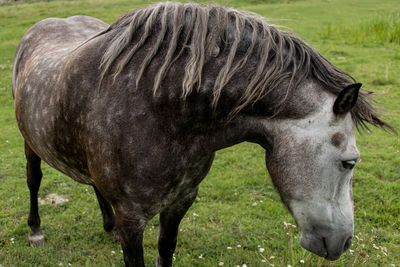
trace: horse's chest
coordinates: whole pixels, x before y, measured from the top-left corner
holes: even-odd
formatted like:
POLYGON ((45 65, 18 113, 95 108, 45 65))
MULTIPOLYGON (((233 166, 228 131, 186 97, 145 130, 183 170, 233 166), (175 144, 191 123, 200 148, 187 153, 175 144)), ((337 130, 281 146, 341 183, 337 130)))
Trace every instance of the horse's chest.
POLYGON ((198 188, 199 183, 202 181, 207 174, 211 166, 214 156, 215 155, 211 155, 200 158, 188 164, 184 171, 180 174, 174 182, 168 184, 165 196, 162 202, 164 207, 172 204, 176 202, 190 194, 194 193, 198 188))

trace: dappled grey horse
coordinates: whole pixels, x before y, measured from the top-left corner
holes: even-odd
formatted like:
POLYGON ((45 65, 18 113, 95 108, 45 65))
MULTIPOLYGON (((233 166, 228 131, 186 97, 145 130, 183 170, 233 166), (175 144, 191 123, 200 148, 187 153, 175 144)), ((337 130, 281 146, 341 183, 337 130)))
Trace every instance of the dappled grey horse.
POLYGON ((355 141, 355 127, 366 128, 366 123, 382 127, 391 127, 376 116, 368 100, 368 92, 359 92, 361 86, 351 76, 336 68, 317 52, 293 35, 272 26, 259 16, 221 7, 167 2, 135 10, 121 17, 110 26, 96 19, 85 16, 76 16, 65 19, 50 18, 37 23, 25 34, 16 52, 13 74, 13 91, 18 126, 25 140, 28 184, 31 196, 31 206, 28 223, 31 228, 29 239, 34 245, 45 242, 40 227, 37 198, 42 174, 40 168, 41 160, 77 181, 94 187, 102 210, 105 230, 118 229, 126 266, 144 266, 142 240, 146 223, 160 212, 160 223, 157 266, 171 266, 176 243, 179 223, 195 199, 199 185, 210 169, 215 151, 245 141, 257 143, 266 149, 266 166, 283 201, 301 229, 301 246, 328 260, 335 260, 350 247, 353 234, 353 216, 352 183, 353 169, 360 156, 355 141))

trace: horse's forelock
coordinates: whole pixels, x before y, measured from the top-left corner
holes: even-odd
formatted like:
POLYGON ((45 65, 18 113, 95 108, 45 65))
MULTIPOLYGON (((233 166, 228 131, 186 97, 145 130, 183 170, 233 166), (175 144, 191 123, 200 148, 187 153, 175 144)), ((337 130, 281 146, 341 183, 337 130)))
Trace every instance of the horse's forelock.
MULTIPOLYGON (((235 74, 243 68, 251 56, 257 55, 259 59, 255 71, 237 104, 230 114, 232 118, 247 106, 253 104, 274 90, 285 90, 276 101, 275 113, 279 113, 292 91, 296 89, 300 83, 310 78, 316 79, 325 89, 337 95, 347 85, 355 81, 350 75, 338 69, 317 52, 292 34, 278 29, 267 23, 265 19, 256 14, 229 9, 218 6, 203 6, 193 3, 183 3, 164 2, 134 11, 120 18, 110 26, 108 30, 104 32, 114 31, 114 36, 101 61, 102 75, 101 80, 115 63, 113 74, 114 79, 124 69, 138 50, 146 43, 147 39, 156 35, 151 48, 141 64, 136 80, 137 86, 148 66, 159 50, 167 32, 171 35, 166 53, 165 59, 154 78, 153 93, 155 95, 172 64, 183 55, 183 50, 188 48, 189 55, 186 60, 185 73, 182 82, 182 99, 186 98, 192 91, 201 87, 203 66, 209 58, 218 55, 220 45, 223 41, 229 48, 225 62, 216 75, 213 91, 212 107, 216 107, 224 88, 235 74), (140 28, 142 28, 139 40, 131 47, 130 51, 125 51, 140 28), (287 84, 284 89, 280 84, 287 84), (183 40, 182 44, 177 43, 183 40)), ((369 95, 361 92, 360 99, 352 112, 352 117, 358 128, 367 130, 366 123, 384 128, 392 129, 389 125, 379 119, 369 101, 369 95)))

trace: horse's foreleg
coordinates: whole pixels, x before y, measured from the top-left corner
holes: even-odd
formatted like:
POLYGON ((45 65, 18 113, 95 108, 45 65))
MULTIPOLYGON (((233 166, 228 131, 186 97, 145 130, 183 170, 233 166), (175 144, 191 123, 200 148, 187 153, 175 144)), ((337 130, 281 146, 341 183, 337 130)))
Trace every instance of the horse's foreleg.
POLYGON ((102 213, 103 221, 103 226, 105 230, 105 231, 109 232, 113 230, 115 225, 115 218, 113 210, 111 206, 105 198, 103 197, 95 186, 93 186, 102 213))
POLYGON ((158 248, 159 254, 157 260, 157 267, 172 266, 173 253, 174 253, 176 246, 179 225, 182 219, 191 205, 194 201, 197 195, 197 188, 195 191, 188 195, 177 203, 167 208, 160 213, 160 226, 158 242, 158 248))
POLYGON ((124 258, 125 265, 128 267, 144 267, 143 247, 142 246, 144 228, 149 220, 139 216, 135 216, 136 212, 133 210, 125 211, 127 210, 119 210, 117 207, 115 210, 115 219, 116 227, 118 231, 124 258))
POLYGON ((27 182, 30 192, 30 210, 28 220, 28 224, 31 228, 31 232, 28 238, 30 244, 37 246, 43 245, 45 241, 44 237, 40 229, 40 218, 38 210, 38 193, 42 177, 41 166, 41 160, 39 156, 32 150, 25 141, 25 153, 27 161, 27 182))

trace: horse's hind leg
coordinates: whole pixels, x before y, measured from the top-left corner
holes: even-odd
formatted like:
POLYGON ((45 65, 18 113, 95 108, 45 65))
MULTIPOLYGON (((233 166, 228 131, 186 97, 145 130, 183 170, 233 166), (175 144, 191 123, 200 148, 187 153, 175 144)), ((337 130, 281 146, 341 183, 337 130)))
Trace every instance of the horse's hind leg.
POLYGON ((158 248, 159 254, 157 260, 157 267, 161 267, 172 266, 173 253, 174 253, 176 246, 179 225, 182 219, 191 205, 194 201, 197 195, 197 189, 189 194, 183 199, 182 199, 177 203, 167 208, 160 213, 160 227, 158 241, 158 248))
POLYGON ((30 244, 37 246, 43 245, 45 241, 44 237, 40 229, 40 219, 38 211, 38 193, 42 177, 41 166, 40 168, 41 161, 40 157, 32 150, 25 141, 25 153, 27 161, 27 182, 30 192, 30 210, 28 220, 28 224, 31 228, 31 232, 28 238, 30 244))
MULTIPOLYGON (((103 221, 103 226, 105 230, 105 231, 109 232, 113 230, 115 230, 115 216, 112 208, 108 201, 104 198, 95 186, 93 186, 102 213, 103 221)), ((114 231, 114 239, 118 239, 118 235, 116 231, 114 231)))

